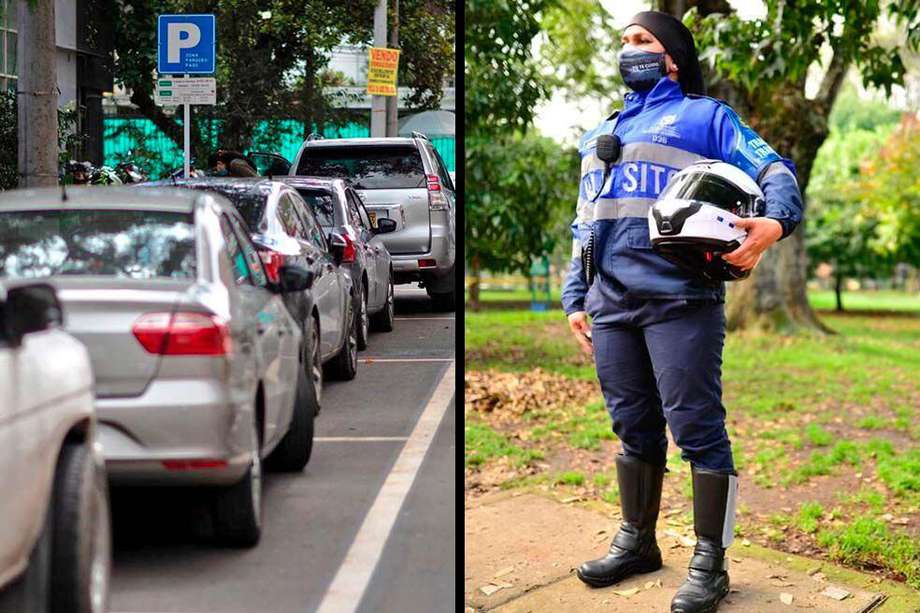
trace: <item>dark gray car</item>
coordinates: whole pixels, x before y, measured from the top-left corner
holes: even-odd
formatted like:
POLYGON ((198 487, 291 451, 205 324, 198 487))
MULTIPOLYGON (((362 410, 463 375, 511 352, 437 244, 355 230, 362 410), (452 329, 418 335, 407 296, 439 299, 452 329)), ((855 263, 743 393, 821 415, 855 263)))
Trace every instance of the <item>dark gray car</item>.
POLYGON ((345 180, 297 176, 277 178, 295 189, 307 204, 326 233, 339 233, 347 242, 347 252, 343 260, 357 288, 359 315, 358 348, 363 350, 367 347, 369 330, 389 332, 393 330, 394 314, 394 281, 392 259, 380 235, 395 231, 396 223, 392 220, 384 218, 378 220, 374 214, 367 211, 360 197, 351 185, 345 180))
POLYGON ((252 546, 261 534, 262 459, 286 470, 301 470, 309 459, 313 437, 313 419, 318 408, 309 373, 311 352, 305 346, 300 328, 283 303, 280 293, 305 289, 311 283, 309 272, 289 266, 281 270, 281 284, 270 283, 243 221, 235 207, 218 195, 185 190, 90 187, 69 189, 65 200, 57 189, 3 192, 0 196, 0 277, 46 278, 56 289, 64 310, 66 330, 87 346, 94 371, 99 438, 112 484, 213 486, 213 521, 216 537, 230 544, 252 546))

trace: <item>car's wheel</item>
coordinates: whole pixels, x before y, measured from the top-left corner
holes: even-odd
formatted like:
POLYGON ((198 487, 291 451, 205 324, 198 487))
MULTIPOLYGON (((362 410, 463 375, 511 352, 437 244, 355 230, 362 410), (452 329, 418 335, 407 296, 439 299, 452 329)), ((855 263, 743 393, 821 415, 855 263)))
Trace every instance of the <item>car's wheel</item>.
POLYGON ((213 500, 212 515, 215 539, 224 544, 237 547, 251 547, 258 544, 261 534, 262 498, 262 468, 259 438, 256 430, 255 417, 253 417, 252 435, 253 447, 250 453, 250 465, 243 479, 236 484, 220 490, 213 500))
POLYGON ((307 375, 312 381, 313 390, 316 400, 317 416, 321 409, 323 382, 323 368, 321 356, 321 338, 320 334, 319 323, 317 319, 311 317, 312 325, 312 334, 310 343, 311 353, 311 358, 308 365, 307 375))
POLYGON ((357 350, 362 351, 368 347, 369 325, 368 300, 366 288, 362 286, 358 299, 359 312, 357 314, 358 321, 357 332, 357 350))
POLYGON ((308 462, 312 451, 314 432, 314 419, 318 409, 318 405, 315 395, 312 390, 312 381, 301 368, 298 372, 294 406, 290 425, 287 432, 267 460, 266 464, 275 470, 290 472, 297 472, 302 470, 308 462))
POLYGON ((389 278, 386 302, 383 308, 372 316, 370 321, 371 329, 375 331, 386 332, 392 331, 394 326, 395 312, 394 282, 391 271, 389 278))
POLYGON ((329 366, 330 373, 334 378, 342 380, 352 380, 356 376, 357 368, 357 336, 358 320, 355 312, 354 305, 350 303, 346 315, 347 329, 346 338, 338 354, 330 361, 329 366))
POLYGON ((55 479, 51 529, 52 537, 51 570, 52 612, 101 613, 107 610, 111 561, 111 529, 106 475, 94 462, 91 449, 87 444, 65 445, 60 455, 55 479))

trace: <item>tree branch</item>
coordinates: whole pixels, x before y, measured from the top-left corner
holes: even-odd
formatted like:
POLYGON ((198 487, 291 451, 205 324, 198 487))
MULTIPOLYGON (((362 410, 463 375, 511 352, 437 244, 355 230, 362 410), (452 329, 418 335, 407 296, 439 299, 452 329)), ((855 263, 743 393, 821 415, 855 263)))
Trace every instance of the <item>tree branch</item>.
POLYGON ((849 66, 849 61, 844 61, 841 53, 835 51, 827 71, 823 78, 817 95, 815 99, 815 103, 819 111, 823 116, 827 117, 837 96, 841 84, 849 66))
POLYGON ((147 92, 134 88, 133 87, 130 101, 137 106, 140 112, 149 119, 180 148, 183 147, 183 138, 182 129, 179 124, 165 115, 161 108, 156 105, 154 101, 147 92))

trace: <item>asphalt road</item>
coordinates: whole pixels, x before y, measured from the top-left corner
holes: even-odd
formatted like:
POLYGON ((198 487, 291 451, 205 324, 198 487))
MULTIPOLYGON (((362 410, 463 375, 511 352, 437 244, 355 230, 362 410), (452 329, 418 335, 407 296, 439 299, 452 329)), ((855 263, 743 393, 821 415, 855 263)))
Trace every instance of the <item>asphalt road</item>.
POLYGON ((352 598, 347 610, 417 612, 453 611, 456 600, 455 551, 455 435, 456 419, 453 376, 447 389, 443 379, 450 374, 455 347, 454 314, 432 313, 423 290, 397 288, 397 321, 391 334, 372 334, 368 350, 359 354, 359 370, 354 382, 326 383, 312 459, 303 473, 295 475, 267 474, 264 489, 264 529, 260 545, 247 551, 217 547, 208 541, 208 519, 197 491, 116 490, 112 493, 115 540, 110 611, 114 613, 284 613, 343 610, 342 603, 352 598), (394 494, 411 482, 404 498, 394 494), (442 414, 432 409, 442 397, 442 414), (331 585, 347 587, 344 593, 329 589, 331 585), (349 594, 363 594, 358 605, 349 594), (395 521, 384 521, 390 511, 395 521))

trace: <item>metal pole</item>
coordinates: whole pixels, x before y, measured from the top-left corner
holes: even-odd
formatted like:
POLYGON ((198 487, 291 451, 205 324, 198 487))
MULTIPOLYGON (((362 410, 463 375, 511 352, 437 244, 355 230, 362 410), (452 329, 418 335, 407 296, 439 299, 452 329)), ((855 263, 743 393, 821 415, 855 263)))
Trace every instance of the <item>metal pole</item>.
MULTIPOLYGON (((398 132, 398 105, 399 101, 398 90, 398 81, 397 84, 397 96, 386 96, 386 136, 391 137, 396 137, 398 132)), ((389 48, 395 49, 399 48, 398 32, 399 30, 399 0, 394 0, 394 18, 389 30, 389 48)))
MULTIPOLYGON (((184 104, 184 119, 183 123, 184 141, 184 176, 186 179, 190 178, 190 104, 184 104)), ((184 78, 189 80, 190 76, 187 73, 184 78)))
MULTIPOLYGON (((371 121, 371 137, 382 137, 386 136, 386 97, 377 95, 372 96, 371 121)), ((387 47, 387 0, 379 0, 374 12, 374 47, 387 47)))

